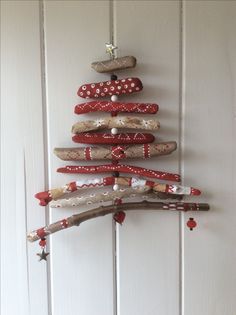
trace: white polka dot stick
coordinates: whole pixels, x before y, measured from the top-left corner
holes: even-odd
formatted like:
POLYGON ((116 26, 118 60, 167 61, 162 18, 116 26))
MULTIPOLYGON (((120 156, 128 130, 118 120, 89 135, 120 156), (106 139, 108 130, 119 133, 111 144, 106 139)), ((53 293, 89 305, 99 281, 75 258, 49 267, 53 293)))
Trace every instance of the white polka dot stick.
POLYGON ((113 80, 102 82, 85 84, 83 85, 79 88, 77 93, 79 97, 86 98, 97 98, 115 95, 121 95, 132 94, 132 93, 141 91, 143 88, 142 82, 137 78, 124 78, 126 79, 117 80, 113 80))

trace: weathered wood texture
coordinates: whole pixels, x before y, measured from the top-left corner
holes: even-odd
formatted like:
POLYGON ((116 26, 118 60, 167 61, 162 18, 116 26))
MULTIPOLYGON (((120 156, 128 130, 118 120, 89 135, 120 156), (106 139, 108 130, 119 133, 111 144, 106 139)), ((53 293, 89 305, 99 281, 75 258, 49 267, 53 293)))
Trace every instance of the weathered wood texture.
MULTIPOLYGON (((1 137, 1 268, 1 310, 3 315, 78 315, 128 315, 145 315, 233 315, 236 308, 235 194, 236 169, 235 165, 236 69, 236 1, 115 1, 96 1, 1 1, 1 58, 2 62, 1 137), (119 101, 136 102, 152 102, 161 105, 157 115, 130 114, 145 119, 158 119, 162 126, 155 134, 159 142, 176 141, 181 148, 169 156, 154 158, 147 161, 133 160, 129 164, 171 173, 183 173, 183 185, 196 187, 204 191, 200 199, 192 197, 184 199, 194 202, 210 202, 211 212, 182 214, 170 212, 140 211, 128 212, 122 227, 117 227, 116 245, 111 215, 87 222, 78 229, 74 228, 51 236, 48 271, 45 262, 39 263, 36 254, 39 249, 37 244, 26 243, 26 232, 73 215, 78 209, 51 209, 47 219, 44 210, 33 196, 37 192, 82 178, 95 178, 90 174, 69 174, 57 173, 56 169, 66 165, 53 154, 53 147, 78 147, 71 139, 71 126, 79 121, 110 117, 110 113, 88 113, 81 115, 74 115, 74 106, 85 101, 76 94, 79 87, 86 82, 97 82, 110 80, 110 75, 98 73, 90 67, 93 61, 106 60, 105 43, 109 42, 112 28, 118 56, 134 55, 138 60, 135 68, 117 71, 118 78, 139 77, 144 87, 140 93, 120 97, 119 101), (198 227, 191 233, 186 227, 186 222, 192 215, 198 223, 198 227)), ((93 207, 83 206, 83 211, 93 207)))

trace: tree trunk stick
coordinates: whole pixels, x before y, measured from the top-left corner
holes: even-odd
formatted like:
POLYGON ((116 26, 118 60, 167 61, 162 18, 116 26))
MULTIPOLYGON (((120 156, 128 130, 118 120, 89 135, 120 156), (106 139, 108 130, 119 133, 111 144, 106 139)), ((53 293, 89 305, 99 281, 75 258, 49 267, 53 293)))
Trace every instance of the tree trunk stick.
POLYGON ((106 215, 120 211, 139 210, 162 210, 185 211, 208 211, 210 208, 208 204, 204 203, 197 203, 165 202, 152 202, 145 201, 141 202, 125 203, 119 205, 115 205, 103 206, 87 211, 77 214, 71 216, 65 219, 56 222, 49 225, 36 230, 30 232, 27 237, 28 241, 33 242, 45 237, 50 234, 52 234, 64 229, 74 226, 78 226, 83 222, 97 217, 106 215))

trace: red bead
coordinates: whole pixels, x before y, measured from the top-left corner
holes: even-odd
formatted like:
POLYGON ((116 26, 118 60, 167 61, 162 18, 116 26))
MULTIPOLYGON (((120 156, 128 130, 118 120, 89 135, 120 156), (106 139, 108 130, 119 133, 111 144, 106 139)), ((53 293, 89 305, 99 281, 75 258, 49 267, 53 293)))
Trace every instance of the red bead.
POLYGON ((188 223, 187 221, 187 225, 191 231, 192 229, 193 231, 193 227, 194 229, 197 225, 196 221, 192 218, 189 218, 188 223))
POLYGON ((125 219, 126 214, 122 211, 118 211, 120 212, 116 212, 113 217, 116 222, 120 224, 122 224, 125 219))
POLYGON ((197 196, 201 194, 201 191, 195 188, 192 188, 191 186, 191 195, 193 195, 197 196))
POLYGON ((46 245, 46 239, 42 239, 39 241, 39 245, 42 247, 45 247, 46 245))

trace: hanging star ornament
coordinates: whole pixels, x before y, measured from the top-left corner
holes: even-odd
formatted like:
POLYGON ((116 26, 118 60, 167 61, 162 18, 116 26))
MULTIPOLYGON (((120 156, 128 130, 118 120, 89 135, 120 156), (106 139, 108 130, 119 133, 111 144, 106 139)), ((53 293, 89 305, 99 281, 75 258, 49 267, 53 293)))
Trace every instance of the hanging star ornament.
POLYGON ((47 260, 47 255, 48 257, 49 253, 45 252, 43 248, 42 253, 38 253, 36 254, 40 257, 39 261, 45 260, 46 262, 47 260))
POLYGON ((111 57, 115 57, 114 52, 114 50, 118 48, 119 47, 117 47, 110 43, 106 43, 106 52, 110 54, 111 57))

